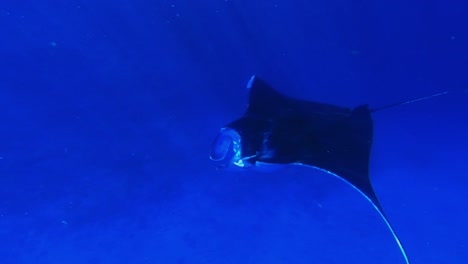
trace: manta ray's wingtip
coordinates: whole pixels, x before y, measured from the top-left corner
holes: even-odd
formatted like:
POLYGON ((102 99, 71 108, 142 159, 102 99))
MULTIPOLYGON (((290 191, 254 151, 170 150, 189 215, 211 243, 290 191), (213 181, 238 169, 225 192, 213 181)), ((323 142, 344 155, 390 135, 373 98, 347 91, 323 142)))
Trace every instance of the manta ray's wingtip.
POLYGON ((252 86, 255 79, 256 75, 252 75, 247 84, 247 89, 250 90, 252 86))

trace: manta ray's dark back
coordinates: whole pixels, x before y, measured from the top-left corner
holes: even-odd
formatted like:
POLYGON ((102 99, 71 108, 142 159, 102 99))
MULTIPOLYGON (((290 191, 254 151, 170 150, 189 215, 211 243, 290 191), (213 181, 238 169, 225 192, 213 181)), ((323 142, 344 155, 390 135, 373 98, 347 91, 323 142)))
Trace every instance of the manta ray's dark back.
MULTIPOLYGON (((353 109, 315 102, 300 100, 284 96, 273 89, 265 82, 257 77, 253 81, 250 90, 249 106, 243 118, 234 122, 230 126, 242 132, 245 123, 252 120, 256 123, 262 120, 267 120, 270 136, 263 141, 265 153, 273 149, 275 154, 264 157, 259 153, 245 153, 249 155, 260 154, 252 160, 270 163, 276 163, 289 164, 293 163, 311 166, 332 172, 352 184, 365 194, 380 210, 382 209, 372 187, 369 175, 369 164, 373 135, 373 123, 370 110, 364 105, 353 109)), ((255 138, 249 137, 249 132, 242 135, 242 143, 243 149, 251 149, 248 147, 255 144, 255 138)))
POLYGON ((249 90, 249 105, 243 116, 223 127, 213 143, 211 150, 211 159, 219 163, 221 167, 233 165, 240 167, 247 167, 260 166, 266 164, 291 164, 309 166, 326 172, 344 181, 362 194, 376 209, 389 228, 397 243, 406 262, 409 263, 408 257, 395 232, 388 220, 373 189, 369 175, 369 162, 373 137, 373 130, 372 111, 365 105, 354 108, 347 108, 323 103, 301 100, 286 96, 278 92, 260 78, 253 76, 247 86, 249 90))

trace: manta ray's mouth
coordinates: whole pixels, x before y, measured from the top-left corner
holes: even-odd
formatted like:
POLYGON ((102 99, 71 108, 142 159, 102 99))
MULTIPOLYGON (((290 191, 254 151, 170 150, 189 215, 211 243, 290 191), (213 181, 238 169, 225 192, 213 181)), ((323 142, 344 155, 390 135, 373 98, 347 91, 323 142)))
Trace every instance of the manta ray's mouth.
POLYGON ((225 167, 229 166, 231 164, 235 164, 239 166, 237 163, 241 160, 241 138, 238 132, 233 129, 229 128, 222 128, 212 143, 211 148, 210 159, 214 161, 219 162, 220 166, 225 167))

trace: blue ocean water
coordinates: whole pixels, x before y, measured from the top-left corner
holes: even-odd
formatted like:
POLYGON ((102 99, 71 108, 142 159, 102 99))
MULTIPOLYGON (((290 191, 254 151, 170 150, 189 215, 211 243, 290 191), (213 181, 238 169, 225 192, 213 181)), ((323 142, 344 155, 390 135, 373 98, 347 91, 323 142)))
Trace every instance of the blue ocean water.
POLYGON ((200 0, 32 1, 2 1, 0 14, 0 263, 70 263, 106 264, 111 263, 217 264, 244 263, 405 263, 395 242, 375 210, 356 192, 338 180, 320 172, 304 168, 290 168, 270 173, 218 171, 208 157, 210 144, 218 129, 244 112, 247 100, 246 83, 252 74, 260 75, 280 91, 294 97, 352 107, 364 103, 377 106, 448 90, 457 91, 440 97, 375 113, 374 144, 370 168, 375 189, 412 262, 429 264, 468 263, 467 149, 468 95, 462 90, 468 87, 468 4, 461 1, 382 1, 200 0))

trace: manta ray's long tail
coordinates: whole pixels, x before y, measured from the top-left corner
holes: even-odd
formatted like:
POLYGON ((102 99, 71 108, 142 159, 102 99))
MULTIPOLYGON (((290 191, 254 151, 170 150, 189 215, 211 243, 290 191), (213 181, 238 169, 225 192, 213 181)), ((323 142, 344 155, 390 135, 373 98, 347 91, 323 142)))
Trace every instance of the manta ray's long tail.
POLYGON ((417 98, 399 102, 372 109, 369 111, 373 112, 377 112, 382 110, 399 106, 409 104, 416 102, 425 100, 444 95, 451 93, 457 92, 461 92, 463 91, 468 93, 468 89, 460 89, 458 90, 449 90, 442 92, 437 93, 430 95, 417 98))

